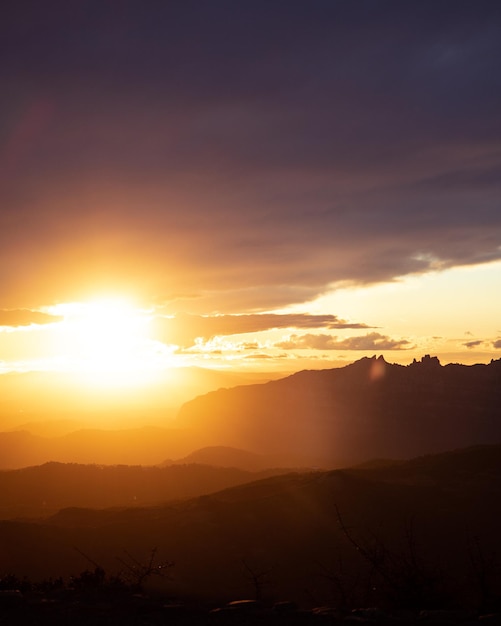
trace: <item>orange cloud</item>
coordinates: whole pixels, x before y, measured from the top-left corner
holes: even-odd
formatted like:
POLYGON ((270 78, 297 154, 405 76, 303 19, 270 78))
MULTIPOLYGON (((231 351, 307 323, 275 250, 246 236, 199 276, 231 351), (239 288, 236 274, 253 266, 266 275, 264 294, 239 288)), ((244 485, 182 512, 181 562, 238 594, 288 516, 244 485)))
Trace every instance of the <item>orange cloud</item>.
POLYGON ((10 310, 4 309, 0 311, 0 326, 8 326, 10 327, 25 326, 33 324, 48 324, 62 321, 63 317, 48 314, 38 311, 34 311, 27 309, 18 309, 10 310))
POLYGON ((277 343, 276 347, 289 350, 296 349, 337 350, 399 350, 410 349, 411 345, 409 341, 403 339, 399 340, 392 339, 378 333, 374 332, 363 336, 357 336, 338 341, 336 336, 324 334, 318 334, 292 335, 289 340, 277 343))
POLYGON ((334 315, 280 314, 221 315, 215 316, 201 316, 181 314, 171 318, 157 316, 152 322, 152 331, 155 338, 165 343, 173 343, 187 347, 194 343, 195 338, 200 337, 207 339, 220 335, 230 335, 252 333, 273 329, 286 328, 360 329, 369 328, 366 324, 349 322, 334 315))

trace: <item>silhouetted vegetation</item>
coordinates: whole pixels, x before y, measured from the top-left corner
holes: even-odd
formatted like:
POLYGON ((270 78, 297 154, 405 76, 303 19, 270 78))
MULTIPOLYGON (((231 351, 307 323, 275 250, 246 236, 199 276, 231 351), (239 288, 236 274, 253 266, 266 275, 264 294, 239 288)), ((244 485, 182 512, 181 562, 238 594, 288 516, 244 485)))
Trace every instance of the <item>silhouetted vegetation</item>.
POLYGON ((347 528, 339 511, 336 506, 337 517, 341 530, 348 541, 369 566, 368 576, 370 589, 373 597, 378 599, 379 603, 393 607, 410 609, 433 608, 440 608, 448 605, 450 601, 443 587, 445 575, 436 564, 432 565, 425 563, 421 555, 422 553, 417 544, 413 522, 406 522, 404 529, 405 542, 398 551, 392 551, 374 532, 369 539, 362 539, 356 538, 354 530, 347 528))
POLYGON ((254 600, 261 603, 263 599, 263 591, 270 583, 270 575, 274 567, 264 568, 264 569, 252 567, 244 557, 241 561, 244 568, 244 575, 252 585, 254 592, 254 600))

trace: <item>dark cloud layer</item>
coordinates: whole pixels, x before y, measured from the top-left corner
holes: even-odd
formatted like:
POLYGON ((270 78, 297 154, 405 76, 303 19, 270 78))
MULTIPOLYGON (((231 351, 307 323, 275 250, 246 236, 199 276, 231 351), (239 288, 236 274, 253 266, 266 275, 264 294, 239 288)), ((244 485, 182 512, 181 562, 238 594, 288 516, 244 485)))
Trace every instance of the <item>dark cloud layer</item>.
POLYGON ((37 2, 28 0, 4 8, 0 25, 2 99, 0 105, 0 262, 1 306, 28 306, 70 299, 101 290, 132 289, 151 301, 167 302, 171 293, 180 294, 198 312, 260 310, 306 300, 342 281, 369 283, 429 269, 476 263, 501 258, 501 116, 501 4, 496 0, 403 2, 399 0, 236 2, 228 0, 151 3, 82 0, 37 2))
POLYGON ((219 335, 230 335, 252 333, 273 329, 288 328, 358 329, 369 327, 362 323, 351 323, 332 315, 315 315, 297 314, 279 315, 275 314, 200 316, 182 314, 170 318, 157 316, 153 319, 151 325, 153 336, 160 341, 188 347, 192 345, 197 337, 207 340, 219 335))
POLYGON ((474 340, 463 343, 463 344, 466 348, 471 349, 476 348, 482 345, 485 342, 482 340, 474 340))

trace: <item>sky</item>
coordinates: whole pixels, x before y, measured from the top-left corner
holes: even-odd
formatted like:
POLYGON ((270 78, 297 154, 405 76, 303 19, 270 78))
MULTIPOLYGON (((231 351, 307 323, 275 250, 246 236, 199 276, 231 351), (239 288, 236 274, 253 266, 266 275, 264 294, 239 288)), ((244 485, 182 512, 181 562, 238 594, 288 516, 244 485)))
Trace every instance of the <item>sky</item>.
POLYGON ((250 370, 289 371, 348 363, 362 357, 383 354, 388 362, 408 363, 430 353, 444 362, 486 363, 501 356, 501 4, 496 0, 307 0, 196 0, 139 2, 131 0, 20 1, 3 8, 0 33, 0 372, 72 369, 116 376, 184 365, 250 370))

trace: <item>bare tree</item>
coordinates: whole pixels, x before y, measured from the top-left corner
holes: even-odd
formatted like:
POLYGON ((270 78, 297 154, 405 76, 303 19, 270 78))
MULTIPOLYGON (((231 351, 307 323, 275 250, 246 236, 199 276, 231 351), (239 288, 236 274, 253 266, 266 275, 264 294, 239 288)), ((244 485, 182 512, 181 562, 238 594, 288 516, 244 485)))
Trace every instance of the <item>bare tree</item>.
POLYGON ((382 585, 384 593, 393 604, 408 608, 429 608, 443 603, 444 599, 443 592, 437 587, 441 578, 436 567, 430 567, 422 562, 418 555, 414 524, 407 521, 404 525, 405 546, 400 552, 392 552, 386 543, 372 533, 370 541, 357 539, 354 534, 346 525, 337 506, 335 508, 339 525, 344 536, 377 575, 382 585))
POLYGON ((343 559, 340 555, 336 564, 334 567, 328 567, 321 563, 319 565, 321 570, 320 575, 331 582, 334 586, 337 598, 337 605, 340 609, 344 610, 352 606, 357 596, 357 592, 361 583, 361 576, 359 570, 354 573, 349 572, 343 559))
POLYGON ((492 552, 487 555, 482 546, 478 536, 469 537, 468 546, 470 568, 477 583, 480 596, 479 600, 480 608, 485 611, 496 610, 501 603, 501 596, 496 590, 498 589, 501 576, 501 567, 496 553, 492 552))
POLYGON ((273 566, 267 569, 261 570, 257 570, 251 567, 243 557, 241 561, 245 569, 246 577, 252 584, 254 588, 255 600, 259 602, 262 601, 262 597, 263 587, 269 585, 269 575, 273 569, 273 566))
POLYGON ((174 562, 168 561, 156 562, 157 548, 152 548, 149 560, 145 562, 141 562, 124 549, 125 558, 117 557, 117 560, 123 565, 125 569, 122 573, 123 577, 128 581, 132 588, 138 591, 142 589, 144 584, 150 577, 155 576, 164 578, 168 576, 168 570, 174 566, 174 562))

